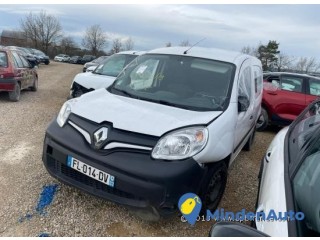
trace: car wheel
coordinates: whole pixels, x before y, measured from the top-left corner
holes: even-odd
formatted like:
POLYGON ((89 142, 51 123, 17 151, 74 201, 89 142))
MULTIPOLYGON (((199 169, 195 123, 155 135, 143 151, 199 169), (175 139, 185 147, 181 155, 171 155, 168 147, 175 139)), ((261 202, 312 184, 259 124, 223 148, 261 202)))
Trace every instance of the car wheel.
POLYGON ((14 102, 16 102, 20 100, 20 98, 21 88, 19 83, 16 83, 14 89, 14 91, 9 92, 9 99, 14 102))
POLYGON ((255 135, 256 129, 254 129, 253 133, 252 133, 246 143, 243 148, 243 150, 248 151, 250 151, 252 148, 252 143, 253 145, 255 135))
POLYGON ((263 131, 268 125, 268 115, 267 111, 263 108, 261 109, 261 113, 258 119, 256 126, 257 131, 263 131))
POLYGON ((38 89, 38 78, 35 78, 33 85, 30 89, 32 90, 30 91, 37 91, 38 89))
POLYGON ((221 162, 211 165, 208 174, 208 178, 206 179, 205 186, 206 186, 204 191, 201 195, 201 199, 203 200, 203 206, 202 210, 205 211, 208 209, 213 212, 218 206, 221 200, 226 186, 227 180, 227 168, 225 162, 221 162))
POLYGON ((45 62, 45 65, 49 65, 49 62, 45 62))

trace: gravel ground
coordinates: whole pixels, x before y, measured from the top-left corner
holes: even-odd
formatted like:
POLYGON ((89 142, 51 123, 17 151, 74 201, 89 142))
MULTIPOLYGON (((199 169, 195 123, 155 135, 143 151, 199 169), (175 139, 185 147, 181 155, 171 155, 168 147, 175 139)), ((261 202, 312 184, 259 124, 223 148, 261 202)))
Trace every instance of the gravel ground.
MULTIPOLYGON (((39 88, 37 92, 26 91, 22 92, 20 102, 14 103, 9 101, 6 93, 0 93, 0 194, 0 237, 21 236, 35 237, 44 234, 61 237, 84 236, 206 236, 213 222, 199 222, 193 227, 186 223, 182 223, 178 215, 172 216, 171 218, 154 223, 145 222, 130 214, 124 207, 99 199, 58 182, 47 173, 41 161, 43 140, 46 127, 55 116, 68 95, 71 82, 75 75, 81 71, 83 66, 52 62, 49 66, 41 65, 38 70, 39 76, 39 88), (54 196, 52 203, 45 208, 43 213, 37 211, 37 206, 43 186, 58 184, 57 192, 54 196)), ((257 133, 252 151, 248 152, 241 152, 230 169, 227 187, 219 207, 232 211, 239 211, 244 208, 248 211, 253 211, 256 199, 258 182, 257 177, 261 160, 277 129, 271 129, 262 133, 257 133)))

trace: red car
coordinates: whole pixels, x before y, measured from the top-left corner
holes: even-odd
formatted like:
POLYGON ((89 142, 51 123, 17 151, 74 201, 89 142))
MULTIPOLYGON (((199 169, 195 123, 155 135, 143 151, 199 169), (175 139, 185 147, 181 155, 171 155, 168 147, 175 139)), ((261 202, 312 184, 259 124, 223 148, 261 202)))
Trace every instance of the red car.
POLYGON ((27 61, 25 57, 21 56, 18 52, 14 50, 10 50, 6 48, 0 48, 0 91, 5 91, 9 93, 9 99, 12 101, 19 101, 20 95, 21 90, 25 89, 29 89, 33 91, 37 91, 38 87, 38 76, 36 71, 32 65, 27 61))
POLYGON ((282 126, 289 125, 310 103, 320 96, 320 78, 314 77, 309 75, 283 72, 272 72, 270 73, 264 74, 264 79, 263 94, 261 114, 257 124, 257 130, 263 131, 269 124, 282 126))

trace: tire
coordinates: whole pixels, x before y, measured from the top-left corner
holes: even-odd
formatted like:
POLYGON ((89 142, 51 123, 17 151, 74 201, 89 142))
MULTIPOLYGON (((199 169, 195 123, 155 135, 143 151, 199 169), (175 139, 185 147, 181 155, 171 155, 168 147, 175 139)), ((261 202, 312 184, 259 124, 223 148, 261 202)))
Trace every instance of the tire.
POLYGON ((21 88, 19 83, 16 83, 14 89, 14 91, 9 92, 9 99, 14 102, 16 102, 20 100, 21 88))
POLYGON ((38 78, 35 78, 33 85, 30 89, 32 90, 30 91, 34 91, 34 92, 38 90, 38 78))
POLYGON ((261 110, 261 116, 260 114, 259 118, 257 122, 256 129, 258 131, 263 131, 268 125, 269 119, 267 111, 263 108, 261 110))
POLYGON ((254 129, 253 133, 252 133, 246 143, 243 148, 243 150, 248 151, 249 151, 253 148, 252 147, 254 141, 256 129, 254 129))
POLYGON ((211 212, 212 211, 216 210, 221 200, 226 186, 227 180, 227 168, 225 163, 221 161, 222 162, 216 163, 211 165, 208 171, 208 176, 205 181, 205 187, 203 192, 200 196, 203 202, 202 203, 202 211, 206 211, 208 208, 211 212))
POLYGON ((45 65, 49 65, 49 61, 47 61, 46 60, 45 65))

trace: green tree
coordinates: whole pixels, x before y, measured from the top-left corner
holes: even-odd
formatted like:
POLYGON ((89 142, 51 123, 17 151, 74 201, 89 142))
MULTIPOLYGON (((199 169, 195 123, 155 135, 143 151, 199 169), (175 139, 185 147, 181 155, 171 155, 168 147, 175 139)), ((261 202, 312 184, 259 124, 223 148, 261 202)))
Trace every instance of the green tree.
POLYGON ((263 70, 270 70, 271 67, 276 64, 276 63, 278 59, 277 54, 281 53, 280 52, 278 49, 279 45, 280 44, 273 40, 270 40, 267 45, 260 45, 258 48, 258 52, 257 57, 261 60, 262 64, 263 70))

